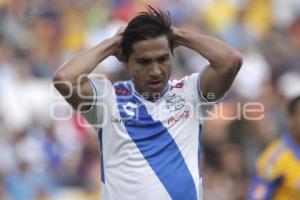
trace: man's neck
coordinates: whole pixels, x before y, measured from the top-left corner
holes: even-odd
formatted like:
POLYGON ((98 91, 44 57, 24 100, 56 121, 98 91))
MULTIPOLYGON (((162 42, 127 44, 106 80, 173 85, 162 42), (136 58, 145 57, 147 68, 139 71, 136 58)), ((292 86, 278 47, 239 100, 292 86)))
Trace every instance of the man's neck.
POLYGON ((149 101, 155 102, 156 101, 162 97, 169 89, 170 87, 168 82, 161 93, 154 93, 151 95, 149 95, 149 93, 142 92, 138 90, 135 86, 134 82, 131 80, 132 85, 134 89, 134 92, 139 96, 140 96, 145 99, 149 101))

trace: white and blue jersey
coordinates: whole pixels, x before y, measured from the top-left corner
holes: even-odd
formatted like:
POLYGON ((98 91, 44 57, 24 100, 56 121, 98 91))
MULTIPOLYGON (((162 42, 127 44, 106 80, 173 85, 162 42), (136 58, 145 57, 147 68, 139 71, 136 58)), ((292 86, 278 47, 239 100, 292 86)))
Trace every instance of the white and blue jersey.
POLYGON ((154 102, 149 101, 140 96, 135 90, 132 81, 120 82, 113 85, 106 79, 99 80, 89 79, 94 89, 95 98, 91 109, 84 114, 87 120, 95 127, 99 134, 101 153, 101 173, 102 189, 101 200, 166 200, 170 199, 179 200, 202 200, 202 179, 199 164, 201 149, 201 134, 202 122, 200 118, 205 114, 201 102, 205 101, 201 96, 199 90, 199 74, 195 73, 180 80, 170 81, 164 92, 163 96, 154 102))

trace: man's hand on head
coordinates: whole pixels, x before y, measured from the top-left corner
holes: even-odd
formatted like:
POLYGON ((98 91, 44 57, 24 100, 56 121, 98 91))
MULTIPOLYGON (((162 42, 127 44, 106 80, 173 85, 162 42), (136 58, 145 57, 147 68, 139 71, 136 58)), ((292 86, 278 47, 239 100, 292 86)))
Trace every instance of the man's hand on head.
POLYGON ((179 39, 179 37, 181 33, 180 34, 181 29, 179 28, 172 27, 172 29, 174 37, 174 45, 173 49, 178 48, 176 47, 182 46, 182 43, 179 39))
POLYGON ((113 46, 112 55, 116 57, 120 62, 124 61, 124 59, 122 51, 122 45, 121 47, 122 42, 123 34, 126 27, 122 26, 123 27, 120 27, 113 37, 109 39, 113 40, 113 46))

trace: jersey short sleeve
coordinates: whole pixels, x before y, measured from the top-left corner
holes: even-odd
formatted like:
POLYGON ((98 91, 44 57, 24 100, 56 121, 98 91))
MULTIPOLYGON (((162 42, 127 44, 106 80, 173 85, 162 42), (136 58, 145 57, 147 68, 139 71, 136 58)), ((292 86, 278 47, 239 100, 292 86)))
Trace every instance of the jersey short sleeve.
POLYGON ((215 101, 209 101, 203 96, 200 85, 201 83, 201 73, 193 73, 193 74, 186 76, 182 79, 183 83, 184 83, 186 92, 190 99, 195 109, 193 109, 197 112, 196 115, 197 117, 203 119, 209 114, 209 112, 218 101, 219 103, 219 100, 215 101))
MULTIPOLYGON (((201 90, 201 79, 202 73, 194 73, 192 74, 184 77, 184 81, 187 83, 188 87, 192 93, 193 94, 197 95, 198 99, 199 97, 198 101, 204 102, 208 102, 213 104, 217 103, 224 98, 226 94, 225 94, 221 97, 220 98, 213 101, 210 100, 206 98, 203 94, 201 90)), ((213 97, 210 99, 214 99, 214 97, 213 97)), ((208 97, 209 99, 209 96, 208 97)))
POLYGON ((82 112, 82 114, 91 125, 98 131, 101 127, 104 121, 104 115, 105 117, 108 111, 109 103, 112 97, 112 85, 110 81, 106 79, 94 79, 88 78, 89 82, 93 89, 93 99, 91 107, 86 111, 82 112))

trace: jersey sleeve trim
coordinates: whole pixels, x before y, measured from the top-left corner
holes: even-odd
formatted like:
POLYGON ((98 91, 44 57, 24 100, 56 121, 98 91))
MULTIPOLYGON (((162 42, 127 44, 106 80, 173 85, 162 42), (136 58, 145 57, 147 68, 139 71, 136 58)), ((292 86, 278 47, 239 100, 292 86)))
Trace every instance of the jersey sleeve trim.
POLYGON ((89 108, 86 110, 78 111, 81 113, 86 113, 92 110, 95 105, 96 105, 97 101, 97 96, 98 96, 96 88, 94 83, 91 79, 87 77, 88 81, 92 88, 93 94, 93 99, 91 104, 89 108))
POLYGON ((200 82, 202 74, 199 74, 197 82, 197 90, 198 94, 202 101, 207 102, 205 103, 210 103, 215 104, 220 102, 224 99, 227 94, 227 92, 222 96, 221 97, 216 99, 212 101, 206 98, 203 94, 201 90, 201 80, 200 82))

